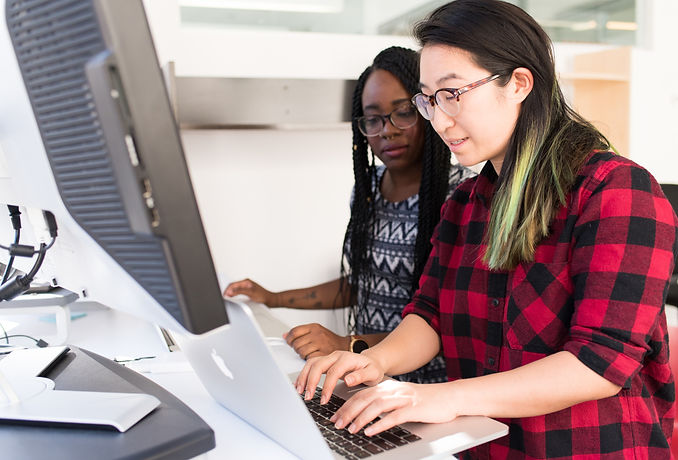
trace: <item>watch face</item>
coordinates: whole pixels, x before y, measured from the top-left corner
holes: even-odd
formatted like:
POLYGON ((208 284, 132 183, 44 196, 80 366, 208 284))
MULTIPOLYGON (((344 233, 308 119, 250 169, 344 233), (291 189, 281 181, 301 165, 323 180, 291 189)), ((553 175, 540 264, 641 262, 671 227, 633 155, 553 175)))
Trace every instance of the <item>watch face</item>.
POLYGON ((370 347, 369 346, 364 340, 357 339, 353 344, 352 349, 353 353, 360 353, 370 347))

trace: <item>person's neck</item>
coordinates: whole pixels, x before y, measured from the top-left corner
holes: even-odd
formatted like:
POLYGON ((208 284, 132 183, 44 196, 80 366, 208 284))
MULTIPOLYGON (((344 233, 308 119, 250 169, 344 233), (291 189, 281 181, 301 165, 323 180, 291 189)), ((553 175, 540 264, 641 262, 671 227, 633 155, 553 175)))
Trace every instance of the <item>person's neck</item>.
POLYGON ((394 202, 399 202, 417 194, 419 191, 422 173, 420 168, 415 170, 401 171, 396 171, 386 170, 382 179, 380 190, 382 195, 387 201, 394 202))

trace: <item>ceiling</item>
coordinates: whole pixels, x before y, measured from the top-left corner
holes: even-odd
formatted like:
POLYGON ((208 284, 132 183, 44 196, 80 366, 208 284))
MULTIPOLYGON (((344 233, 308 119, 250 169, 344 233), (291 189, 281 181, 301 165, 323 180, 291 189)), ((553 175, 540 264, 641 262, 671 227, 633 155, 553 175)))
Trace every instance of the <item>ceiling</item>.
MULTIPOLYGON (((365 34, 408 35, 413 24, 435 8, 448 2, 439 0, 179 0, 182 23, 188 26, 333 33, 365 34)), ((546 30, 554 41, 608 43, 628 45, 636 44, 637 32, 636 0, 511 0, 532 15, 546 30)))

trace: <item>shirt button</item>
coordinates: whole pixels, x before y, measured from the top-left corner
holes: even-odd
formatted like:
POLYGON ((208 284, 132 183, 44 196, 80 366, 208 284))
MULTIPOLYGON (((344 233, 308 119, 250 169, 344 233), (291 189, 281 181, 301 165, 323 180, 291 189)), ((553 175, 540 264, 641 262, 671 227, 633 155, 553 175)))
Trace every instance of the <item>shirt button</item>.
POLYGON ((493 307, 497 307, 500 303, 500 301, 498 299, 494 298, 491 300, 491 304, 493 307))
POLYGON ((491 357, 489 359, 488 357, 488 361, 487 359, 489 365, 492 366, 495 364, 495 359, 491 357))

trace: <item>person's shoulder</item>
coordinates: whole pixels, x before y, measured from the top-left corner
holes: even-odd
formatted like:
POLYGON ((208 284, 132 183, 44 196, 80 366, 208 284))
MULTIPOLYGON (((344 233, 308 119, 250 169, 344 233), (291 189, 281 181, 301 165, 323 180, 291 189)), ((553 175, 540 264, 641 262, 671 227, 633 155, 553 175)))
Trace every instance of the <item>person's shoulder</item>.
POLYGON ((637 190, 656 194, 660 188, 657 181, 649 171, 632 160, 610 151, 597 151, 592 153, 580 171, 575 188, 586 190, 591 193, 601 189, 637 190))

